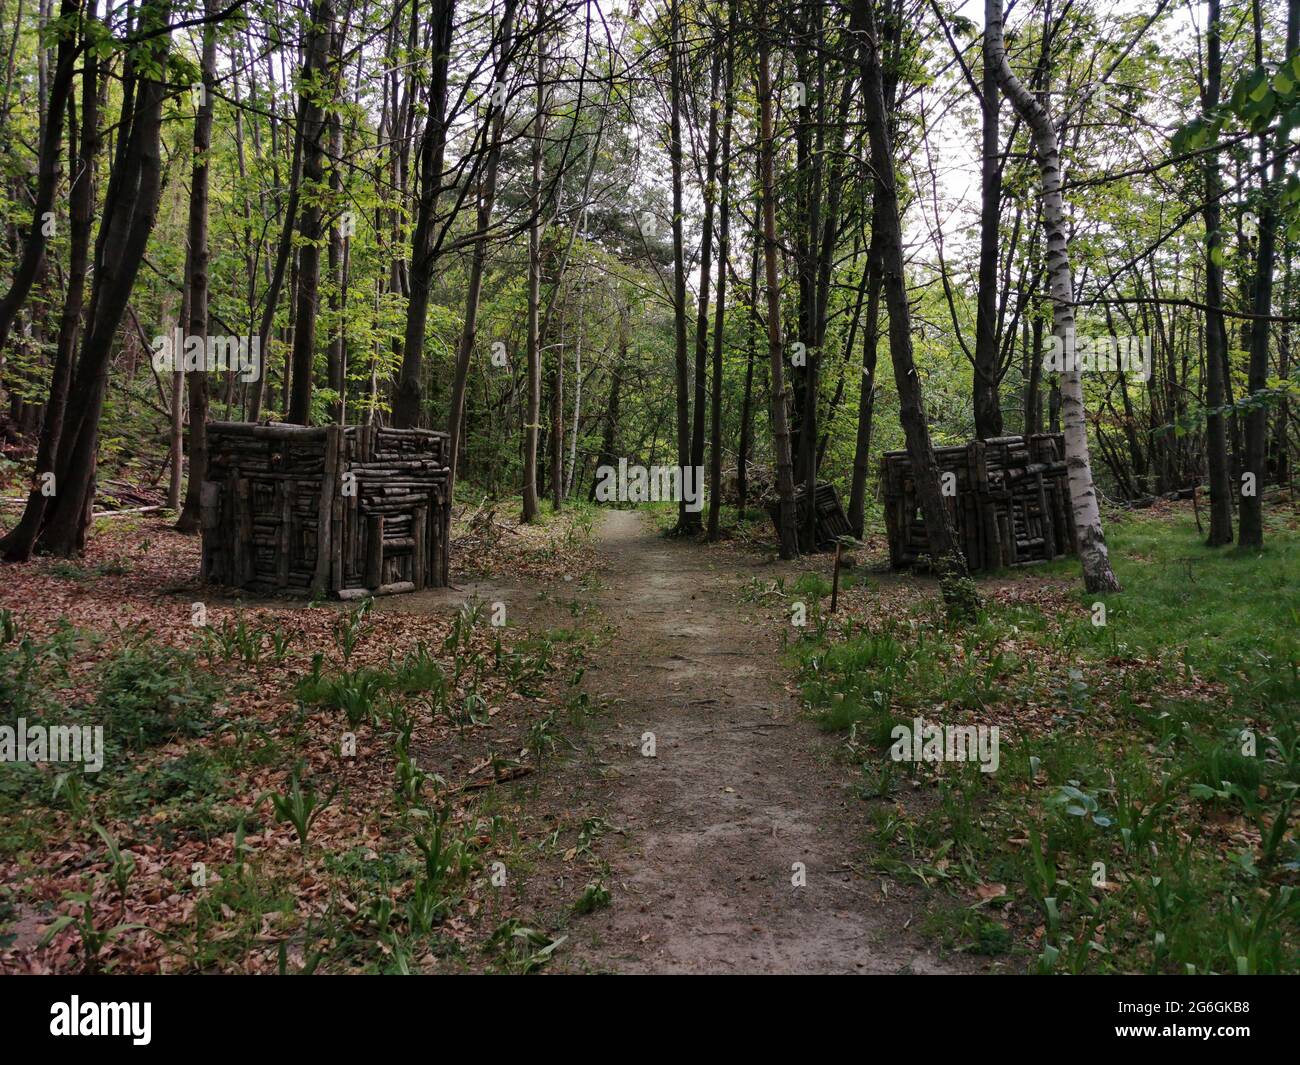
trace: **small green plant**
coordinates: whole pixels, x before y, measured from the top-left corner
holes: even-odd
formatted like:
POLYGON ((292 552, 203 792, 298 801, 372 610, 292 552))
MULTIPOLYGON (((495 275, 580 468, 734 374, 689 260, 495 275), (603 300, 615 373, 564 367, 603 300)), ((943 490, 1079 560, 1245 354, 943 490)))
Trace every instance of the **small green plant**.
POLYGON ((303 702, 322 705, 342 710, 350 727, 355 728, 364 723, 376 720, 381 710, 381 699, 391 685, 392 677, 382 671, 360 666, 355 670, 344 672, 333 678, 324 678, 314 671, 301 679, 297 686, 297 695, 303 702))
POLYGON ((373 599, 367 596, 358 606, 339 617, 336 621, 334 630, 336 643, 342 654, 345 665, 349 663, 352 655, 362 638, 369 633, 371 627, 366 624, 366 619, 373 607, 373 599))
POLYGON ((57 935, 69 926, 75 928, 80 938, 83 973, 92 975, 102 970, 101 956, 106 947, 126 933, 146 926, 136 923, 119 923, 106 928, 99 928, 95 922, 92 892, 65 892, 63 898, 69 902, 69 910, 77 910, 59 916, 46 928, 39 943, 41 947, 48 946, 57 935))
POLYGON ((446 692, 446 678, 442 667, 429 650, 425 643, 419 642, 414 652, 406 655, 398 666, 392 670, 394 688, 398 691, 409 694, 436 691, 446 692))
POLYGON ((287 655, 292 642, 292 636, 284 631, 278 624, 274 631, 269 634, 272 647, 272 658, 275 663, 282 664, 287 655))
POLYGON ((94 823, 93 827, 104 842, 110 859, 110 872, 119 895, 124 912, 129 882, 136 869, 136 861, 129 851, 123 851, 114 837, 101 825, 94 823))
POLYGON ((443 650, 453 654, 460 648, 468 649, 473 629, 481 619, 486 605, 480 601, 473 601, 462 604, 453 618, 452 626, 443 644, 443 650))
POLYGON ((488 948, 502 957, 510 971, 521 974, 534 972, 548 961, 568 936, 553 938, 543 931, 526 926, 516 918, 511 918, 497 927, 488 941, 488 948))
POLYGON ((338 784, 334 785, 327 797, 322 802, 313 788, 303 785, 299 775, 299 771, 296 767, 291 774, 288 793, 270 793, 276 823, 291 823, 296 832, 301 848, 306 851, 311 827, 323 812, 332 802, 338 790, 338 784))
POLYGON ((426 935, 449 914, 455 904, 454 886, 470 873, 476 865, 465 839, 456 837, 449 827, 451 804, 445 803, 440 808, 423 811, 429 822, 423 832, 417 834, 413 839, 423 858, 423 873, 406 905, 406 916, 412 931, 426 935))
POLYGON ((548 754, 555 748, 557 741, 555 729, 556 723, 555 718, 556 710, 552 709, 547 715, 530 726, 527 733, 526 746, 532 755, 536 765, 540 768, 548 754))
POLYGON ((396 792, 406 803, 411 804, 420 800, 426 785, 445 786, 445 782, 436 774, 425 771, 416 764, 409 752, 410 731, 409 726, 407 731, 399 736, 395 744, 396 764, 396 792))
POLYGON ((575 913, 585 915, 609 907, 611 900, 611 895, 607 887, 601 881, 595 881, 587 884, 582 894, 575 903, 573 908, 575 913))
POLYGON ((56 774, 52 792, 52 799, 56 801, 62 799, 75 819, 79 821, 83 820, 89 814, 89 801, 85 789, 83 772, 78 769, 56 774))

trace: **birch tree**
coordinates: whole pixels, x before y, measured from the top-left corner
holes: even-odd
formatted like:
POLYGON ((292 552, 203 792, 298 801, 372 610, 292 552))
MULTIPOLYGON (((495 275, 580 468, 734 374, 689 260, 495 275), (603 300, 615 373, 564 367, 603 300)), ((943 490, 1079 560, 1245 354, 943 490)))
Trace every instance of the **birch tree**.
MULTIPOLYGON (((993 65, 1002 90, 1030 130, 1039 171, 1049 290, 1052 302, 1053 335, 1064 353, 1074 350, 1075 301, 1057 130, 1048 109, 1031 94, 1014 74, 1007 59, 1003 28, 1002 0, 985 0, 985 33, 987 37, 987 61, 993 65)), ((1060 376, 1061 414, 1073 521, 1086 589, 1090 592, 1117 591, 1121 588, 1112 570, 1104 534, 1090 456, 1080 368, 1066 363, 1060 376)))

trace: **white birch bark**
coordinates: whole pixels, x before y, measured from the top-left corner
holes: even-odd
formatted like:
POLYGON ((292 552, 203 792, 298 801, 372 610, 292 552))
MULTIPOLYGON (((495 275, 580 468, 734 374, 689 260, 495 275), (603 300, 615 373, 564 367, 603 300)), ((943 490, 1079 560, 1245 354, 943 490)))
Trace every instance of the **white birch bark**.
MULTIPOLYGON (((1072 353, 1075 324, 1073 286, 1057 134, 1048 110, 1023 85, 1009 67, 1004 41, 1002 0, 985 0, 985 29, 988 61, 994 64, 1000 86, 1030 130, 1040 173, 1048 277, 1053 309, 1053 332, 1063 352, 1072 353)), ((1080 371, 1068 365, 1060 377, 1061 413, 1072 514, 1086 589, 1091 592, 1117 591, 1120 587, 1110 566, 1091 465, 1080 371)))

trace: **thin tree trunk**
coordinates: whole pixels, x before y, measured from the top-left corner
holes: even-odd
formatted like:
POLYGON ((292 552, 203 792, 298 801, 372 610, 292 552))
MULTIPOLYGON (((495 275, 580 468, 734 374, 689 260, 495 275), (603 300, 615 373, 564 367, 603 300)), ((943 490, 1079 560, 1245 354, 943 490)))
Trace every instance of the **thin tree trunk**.
MULTIPOLYGON (((336 397, 331 403, 329 416, 333 422, 342 424, 345 420, 346 391, 346 327, 344 316, 346 305, 347 273, 347 241, 341 217, 330 226, 328 249, 328 270, 330 281, 330 306, 332 326, 327 352, 327 385, 336 397)), ((329 116, 331 158, 338 161, 343 156, 344 142, 341 118, 336 112, 329 116)), ((337 164, 331 167, 330 184, 332 202, 337 204, 342 200, 343 189, 342 172, 337 164)))
MULTIPOLYGON (((208 341, 209 239, 208 227, 209 165, 216 71, 216 26, 209 22, 204 26, 201 59, 202 94, 196 113, 193 145, 194 153, 189 202, 189 334, 203 339, 206 355, 213 347, 208 341)), ((191 534, 199 530, 202 483, 206 477, 207 455, 206 427, 209 399, 208 373, 213 367, 202 365, 188 374, 189 408, 189 476, 183 509, 176 524, 178 531, 191 534)), ((210 14, 212 0, 206 0, 204 14, 210 14)))
MULTIPOLYGON (((985 0, 985 25, 989 61, 993 63, 1004 92, 1031 130, 1042 183, 1043 219, 1050 290, 1053 303, 1053 333, 1064 352, 1073 351, 1074 319, 1074 296, 1056 131, 1048 112, 1014 75, 1007 60, 1003 35, 1002 0, 985 0)), ((1077 542, 1086 590, 1090 592, 1117 591, 1121 588, 1110 566, 1090 460, 1081 376, 1078 369, 1067 365, 1060 375, 1061 415, 1064 427, 1067 470, 1077 542)))
POLYGON ((437 205, 448 133, 447 96, 454 21, 455 0, 430 0, 429 16, 433 38, 428 114, 421 142, 419 173, 420 189, 409 271, 409 295, 401 366, 392 402, 392 422, 397 427, 414 427, 420 423, 423 403, 422 369, 424 341, 436 254, 434 239, 437 205))
MULTIPOLYGON (((550 379, 550 390, 551 394, 549 447, 551 497, 554 511, 558 513, 563 505, 562 495, 564 436, 563 422, 564 398, 564 305, 560 310, 559 342, 553 346, 554 353, 550 379)), ((556 281, 557 287, 563 284, 562 272, 556 281)), ((568 291, 566 287, 564 301, 566 305, 568 291)))
POLYGON ((325 99, 329 89, 330 48, 333 36, 334 9, 332 0, 318 0, 313 4, 304 73, 307 85, 302 94, 300 122, 303 128, 303 167, 302 182, 306 200, 300 212, 298 261, 292 357, 292 378, 287 417, 289 423, 304 425, 310 424, 314 374, 316 327, 319 305, 320 252, 325 184, 325 139, 327 131, 325 99))
MULTIPOLYGON (((88 272, 95 201, 94 179, 95 162, 100 146, 99 123, 99 61, 89 54, 84 61, 81 95, 80 145, 75 173, 69 192, 69 267, 49 391, 36 454, 36 476, 20 521, 0 542, 0 555, 7 561, 28 561, 42 527, 50 499, 42 489, 46 481, 45 474, 54 475, 63 428, 76 350, 81 329, 88 272)), ((76 134, 74 103, 69 101, 70 129, 76 134)))
MULTIPOLYGON (((569 455, 564 483, 563 497, 567 499, 571 495, 575 474, 577 449, 580 426, 583 384, 582 365, 582 353, 585 305, 585 290, 579 286, 575 347, 573 431, 571 437, 569 455)), ((581 213, 585 233, 587 212, 585 205, 581 213)))
MULTIPOLYGON (((1280 119, 1274 147, 1275 156, 1270 179, 1265 170, 1264 189, 1258 227, 1258 249, 1253 296, 1253 312, 1258 318, 1252 324, 1249 343, 1248 389, 1254 395, 1266 388, 1268 379, 1270 329, 1266 318, 1271 314, 1278 232, 1278 201, 1282 189, 1288 122, 1280 119)), ((1262 494, 1267 474, 1266 466, 1269 411, 1264 404, 1255 404, 1246 411, 1242 493, 1239 517, 1238 544, 1244 547, 1263 547, 1262 494)), ((1300 0, 1289 0, 1284 64, 1288 64, 1300 46, 1300 0)))
MULTIPOLYGON (((670 30, 669 53, 670 75, 670 155, 673 213, 673 242, 674 276, 673 281, 677 438, 677 455, 680 477, 685 478, 691 455, 689 391, 689 369, 687 349, 686 287, 684 254, 681 101, 682 94, 681 57, 681 27, 680 0, 670 0, 670 30)), ((679 502, 676 533, 684 533, 691 528, 691 516, 687 509, 686 493, 682 492, 679 502)))
MULTIPOLYGON (((1205 442, 1210 491, 1210 527, 1207 542, 1210 546, 1220 546, 1232 543, 1232 494, 1225 418, 1219 410, 1225 403, 1224 367, 1227 338, 1222 308, 1224 297, 1220 198, 1222 185, 1217 152, 1208 152, 1203 168, 1206 197, 1203 213, 1207 240, 1206 272, 1206 320, 1205 360, 1207 417, 1205 442)), ((1220 0, 1209 0, 1207 35, 1207 80, 1203 101, 1203 114, 1215 112, 1219 106, 1222 73, 1220 0)))
POLYGON ((1003 429, 998 382, 999 334, 997 277, 998 270, 1001 181, 999 116, 1000 100, 995 63, 990 61, 987 37, 984 43, 984 65, 981 87, 982 140, 980 245, 973 387, 973 401, 976 438, 987 439, 1002 435, 1003 429))
MULTIPOLYGON (((715 49, 711 69, 709 95, 707 144, 705 162, 704 213, 701 241, 700 280, 696 326, 694 368, 694 399, 692 411, 692 439, 690 464, 693 471, 703 471, 705 455, 705 445, 709 343, 709 307, 717 190, 717 173, 719 128, 717 100, 721 75, 722 54, 715 49)), ((694 534, 701 530, 702 523, 699 510, 688 512, 680 532, 694 534)))
POLYGON ((727 47, 723 82, 724 106, 719 213, 719 241, 715 316, 712 357, 711 437, 707 539, 711 542, 718 540, 720 530, 722 439, 723 354, 726 312, 726 281, 730 248, 730 204, 731 148, 735 96, 734 91, 734 46, 736 14, 736 0, 728 0, 727 47))
MULTIPOLYGON (((861 368, 861 383, 853 473, 850 496, 848 519, 855 536, 860 538, 864 535, 866 486, 870 463, 870 449, 874 416, 875 380, 880 332, 879 316, 882 282, 882 270, 879 237, 880 227, 873 222, 871 239, 868 250, 867 310, 861 368)), ((879 202, 880 194, 876 193, 873 202, 879 202)))
POLYGON ((260 419, 270 375, 271 338, 274 328, 275 314, 292 254, 294 232, 297 226, 297 216, 302 170, 302 124, 298 122, 295 134, 293 160, 291 165, 289 194, 285 206, 275 263, 267 290, 259 327, 259 350, 261 354, 261 372, 252 385, 249 396, 247 418, 252 423, 260 419))
MULTIPOLYGON (((626 363, 629 339, 628 318, 629 310, 626 305, 620 308, 618 339, 618 357, 611 374, 610 397, 603 429, 600 453, 597 462, 598 466, 607 466, 612 468, 616 463, 615 447, 618 427, 621 383, 621 369, 626 363)), ((594 478, 588 498, 594 502, 598 478, 594 478)))
POLYGON ((771 415, 777 478, 780 555, 784 560, 799 556, 790 433, 787 410, 787 392, 784 380, 780 295, 777 264, 778 250, 774 178, 773 112, 769 52, 765 26, 761 20, 758 29, 758 89, 760 116, 759 144, 768 340, 771 381, 771 415))
POLYGON ((530 213, 529 238, 527 353, 528 398, 524 448, 523 522, 533 522, 538 516, 537 460, 540 425, 541 385, 540 321, 542 195, 542 168, 547 102, 545 82, 545 43, 541 28, 544 21, 543 3, 538 0, 536 42, 536 108, 532 141, 532 168, 529 199, 530 213))
MULTIPOLYGON (((183 456, 185 397, 185 374, 181 368, 181 352, 175 352, 175 368, 169 374, 169 436, 168 456, 169 480, 166 507, 175 513, 180 510, 182 498, 184 465, 183 456)), ((182 313, 177 321, 184 321, 186 316, 182 313)))
POLYGON ((884 95, 878 34, 871 0, 853 0, 851 23, 861 50, 863 90, 871 166, 876 180, 873 219, 880 236, 883 293, 889 317, 890 351, 907 449, 934 570, 940 577, 942 594, 951 613, 969 615, 978 607, 978 596, 968 579, 966 561, 957 546, 948 509, 941 492, 939 473, 931 443, 919 379, 914 362, 892 144, 884 95))
POLYGON ((491 126, 491 138, 478 197, 474 243, 467 287, 465 314, 454 373, 448 418, 450 466, 448 493, 454 488, 459 453, 469 367, 477 335, 478 317, 492 215, 495 203, 504 128, 508 64, 513 48, 513 29, 516 0, 505 0, 499 32, 499 49, 494 66, 491 126))
MULTIPOLYGON (((157 215, 161 186, 161 122, 166 86, 154 76, 165 70, 170 35, 161 33, 128 64, 129 93, 124 86, 119 150, 110 179, 96 255, 90 322, 81 350, 67 408, 66 422, 58 456, 57 493, 37 545, 56 555, 70 556, 82 550, 93 504, 98 436, 113 344, 157 215)), ((149 28, 165 26, 170 21, 170 3, 165 0, 141 9, 138 25, 149 28)))
POLYGON ((751 264, 746 339, 747 352, 745 382, 742 402, 737 457, 737 481, 738 511, 741 522, 745 520, 748 491, 748 466, 751 438, 753 383, 759 321, 757 300, 758 292, 760 241, 759 219, 761 214, 761 201, 754 213, 754 228, 752 236, 751 264))
POLYGON ((65 112, 72 92, 78 55, 77 27, 80 4, 75 0, 62 0, 60 11, 60 29, 54 73, 49 83, 41 125, 36 188, 31 221, 24 243, 22 256, 14 269, 9 289, 0 301, 0 351, 5 350, 10 331, 31 290, 44 261, 48 239, 54 231, 51 223, 54 199, 59 180, 65 112))

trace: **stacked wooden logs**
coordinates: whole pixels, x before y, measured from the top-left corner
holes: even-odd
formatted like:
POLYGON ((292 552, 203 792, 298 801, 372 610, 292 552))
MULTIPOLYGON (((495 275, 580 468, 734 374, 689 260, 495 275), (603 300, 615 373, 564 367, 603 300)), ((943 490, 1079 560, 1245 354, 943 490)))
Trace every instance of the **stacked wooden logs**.
POLYGON ((219 583, 260 590, 284 590, 352 598, 446 585, 448 579, 450 503, 447 497, 447 434, 426 430, 402 430, 365 426, 303 426, 217 422, 209 424, 209 468, 202 495, 203 578, 219 583))
MULTIPOLYGON (((841 537, 852 536, 852 529, 844 512, 835 488, 830 482, 817 481, 813 501, 816 510, 815 527, 815 542, 810 542, 807 525, 809 504, 805 484, 800 484, 795 487, 796 526, 800 551, 806 553, 829 550, 834 550, 837 542, 841 537)), ((780 505, 778 500, 773 499, 767 504, 768 513, 779 538, 780 505)))
MULTIPOLYGON (((1037 434, 1029 437, 1009 436, 935 449, 935 455, 958 542, 972 572, 1047 561, 1076 551, 1074 527, 1071 516, 1062 434, 1037 434)), ((898 569, 926 562, 929 556, 928 538, 919 511, 910 461, 905 451, 887 452, 882 461, 882 486, 891 562, 898 569)))

